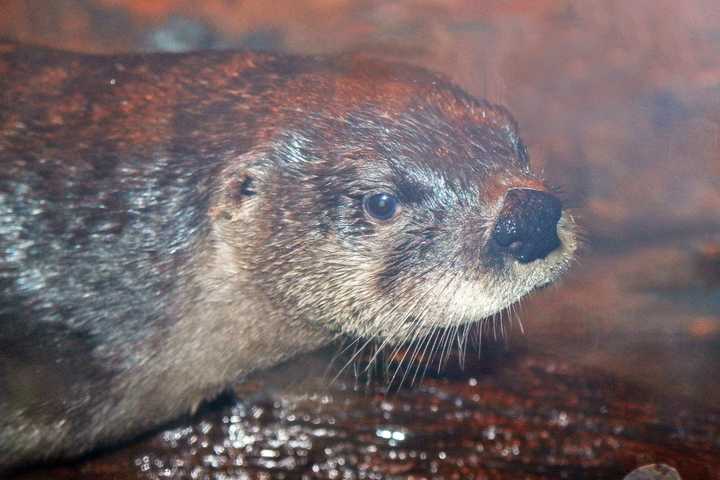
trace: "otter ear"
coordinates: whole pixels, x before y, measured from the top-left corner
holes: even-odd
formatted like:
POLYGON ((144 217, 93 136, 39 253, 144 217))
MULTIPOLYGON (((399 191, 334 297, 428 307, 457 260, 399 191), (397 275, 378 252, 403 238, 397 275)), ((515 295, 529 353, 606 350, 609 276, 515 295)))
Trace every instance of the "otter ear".
POLYGON ((259 162, 248 163, 246 158, 237 160, 231 168, 223 169, 220 174, 220 184, 211 209, 211 215, 215 220, 235 222, 247 217, 258 202, 258 197, 262 195, 263 186, 268 167, 259 162))
POLYGON ((257 195, 257 189, 258 176, 252 172, 248 170, 237 176, 235 176, 229 180, 227 187, 227 195, 238 204, 240 204, 257 195))

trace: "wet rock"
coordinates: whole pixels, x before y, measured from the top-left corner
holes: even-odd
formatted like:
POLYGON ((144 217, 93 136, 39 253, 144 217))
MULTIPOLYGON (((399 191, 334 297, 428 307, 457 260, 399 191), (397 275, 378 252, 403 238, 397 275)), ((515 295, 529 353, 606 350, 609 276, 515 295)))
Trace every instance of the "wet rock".
POLYGON ((624 480, 681 480, 679 473, 673 468, 664 464, 651 464, 640 467, 624 477, 624 480))

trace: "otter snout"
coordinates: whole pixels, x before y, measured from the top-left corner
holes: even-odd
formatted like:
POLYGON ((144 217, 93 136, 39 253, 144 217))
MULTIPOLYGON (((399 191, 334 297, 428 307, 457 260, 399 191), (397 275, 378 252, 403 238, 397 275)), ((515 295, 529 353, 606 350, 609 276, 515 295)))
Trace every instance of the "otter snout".
POLYGON ((530 189, 512 189, 507 191, 502 208, 499 214, 492 233, 492 239, 503 252, 513 257, 522 263, 528 263, 545 257, 560 246, 560 241, 557 234, 557 225, 562 213, 562 206, 560 200, 551 194, 541 191, 530 189))

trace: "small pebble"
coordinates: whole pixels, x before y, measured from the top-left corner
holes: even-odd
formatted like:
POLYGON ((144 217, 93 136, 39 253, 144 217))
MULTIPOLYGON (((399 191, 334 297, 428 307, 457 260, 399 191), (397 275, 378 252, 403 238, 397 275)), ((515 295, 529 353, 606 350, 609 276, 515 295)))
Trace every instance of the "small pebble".
POLYGON ((649 464, 636 469, 626 476, 625 476, 623 480, 682 480, 677 470, 665 464, 649 464))

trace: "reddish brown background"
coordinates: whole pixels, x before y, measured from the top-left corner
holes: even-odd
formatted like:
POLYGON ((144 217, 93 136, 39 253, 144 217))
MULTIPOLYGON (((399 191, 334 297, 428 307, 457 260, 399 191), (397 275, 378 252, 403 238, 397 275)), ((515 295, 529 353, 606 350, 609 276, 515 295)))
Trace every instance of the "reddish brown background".
MULTIPOLYGON (((270 421, 258 423, 252 413, 238 416, 240 426, 269 428, 256 440, 259 453, 270 437, 295 425, 286 415, 311 413, 344 425, 328 438, 309 433, 309 457, 283 451, 280 459, 295 459, 296 469, 250 465, 263 455, 245 450, 224 453, 225 458, 250 462, 240 466, 214 465, 187 445, 174 446, 162 435, 83 464, 51 472, 71 478, 160 477, 170 461, 187 459, 171 473, 183 476, 197 466, 198 478, 217 478, 221 472, 258 478, 332 478, 332 471, 361 478, 617 478, 635 466, 658 460, 678 466, 685 478, 719 478, 720 456, 720 213, 720 5, 714 0, 671 1, 429 0, 384 1, 316 0, 250 1, 234 0, 5 0, 0 3, 0 34, 29 42, 91 52, 243 47, 306 53, 358 50, 424 65, 445 73, 472 93, 508 106, 518 119, 534 163, 553 183, 561 185, 584 227, 588 242, 578 266, 563 282, 523 303, 524 333, 513 331, 507 352, 428 379, 418 388, 390 396, 351 393, 352 379, 330 386, 315 379, 274 389, 271 397, 257 400, 270 383, 267 377, 240 392, 247 412, 272 412, 270 421), (420 443, 390 445, 374 432, 388 422, 382 401, 395 408, 404 402, 426 421, 408 417, 393 418, 396 427, 422 434, 420 443), (475 448, 488 442, 488 427, 506 427, 502 447, 522 449, 517 456, 475 448), (469 415, 467 423, 428 417, 433 401, 450 414, 469 415), (572 434, 557 435, 559 413, 569 411, 572 434), (370 440, 354 442, 335 456, 325 451, 368 433, 370 440), (557 449, 541 448, 530 439, 547 434, 557 449), (442 398, 456 398, 462 405, 444 404, 442 398), (447 454, 447 444, 455 445, 455 456, 447 454), (358 415, 348 420, 348 404, 358 415), (381 444, 376 450, 366 451, 373 442, 381 444)), ((220 406, 194 422, 196 439, 203 438, 202 421, 224 434, 210 435, 209 448, 226 438, 220 406)))

